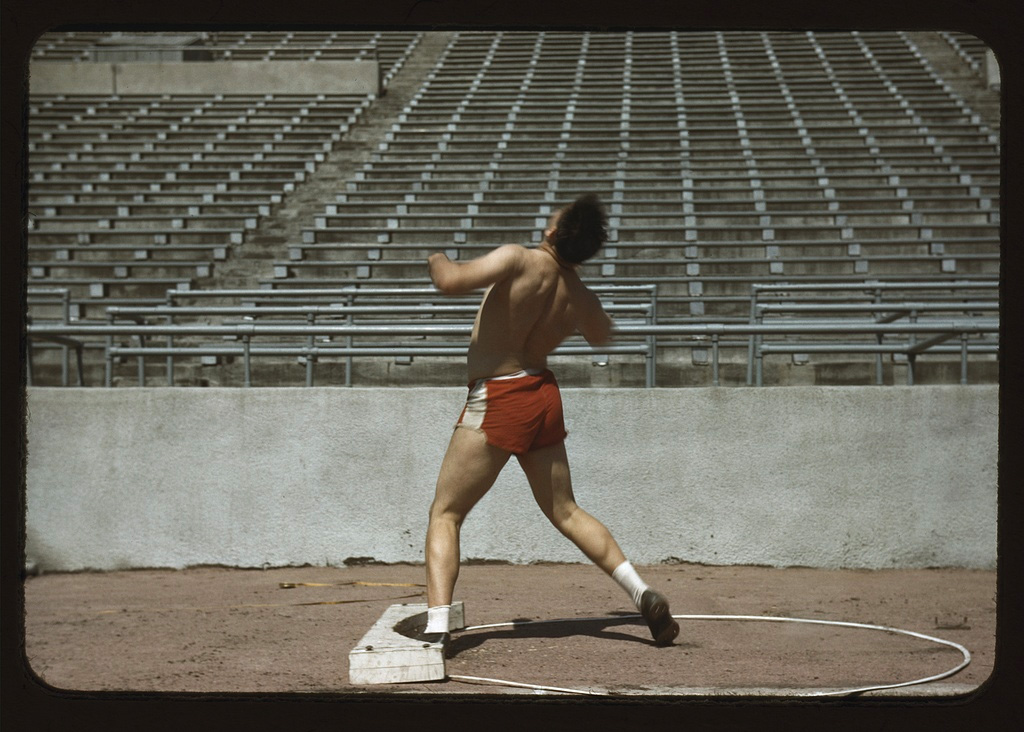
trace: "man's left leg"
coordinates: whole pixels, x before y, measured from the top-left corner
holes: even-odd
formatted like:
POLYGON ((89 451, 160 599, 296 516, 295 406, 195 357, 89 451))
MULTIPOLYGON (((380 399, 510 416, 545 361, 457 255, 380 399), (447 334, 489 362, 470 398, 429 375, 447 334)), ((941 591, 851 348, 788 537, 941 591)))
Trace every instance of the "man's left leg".
POLYGON ((631 597, 648 624, 657 645, 669 645, 679 632, 678 623, 672 618, 667 599, 644 582, 630 563, 605 525, 577 505, 573 493, 569 466, 563 442, 558 443, 516 456, 531 486, 536 501, 546 517, 592 561, 615 580, 631 597))

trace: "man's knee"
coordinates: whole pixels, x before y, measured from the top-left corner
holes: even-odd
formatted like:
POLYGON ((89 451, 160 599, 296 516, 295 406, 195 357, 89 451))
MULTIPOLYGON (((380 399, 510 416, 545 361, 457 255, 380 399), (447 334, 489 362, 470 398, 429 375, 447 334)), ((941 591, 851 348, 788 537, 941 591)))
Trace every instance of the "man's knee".
POLYGON ((573 518, 579 510, 578 506, 575 502, 567 501, 553 506, 547 513, 547 517, 555 527, 564 532, 570 525, 573 518))
POLYGON ((467 514, 447 504, 440 502, 435 499, 431 504, 428 513, 430 522, 445 521, 450 521, 460 526, 467 514))

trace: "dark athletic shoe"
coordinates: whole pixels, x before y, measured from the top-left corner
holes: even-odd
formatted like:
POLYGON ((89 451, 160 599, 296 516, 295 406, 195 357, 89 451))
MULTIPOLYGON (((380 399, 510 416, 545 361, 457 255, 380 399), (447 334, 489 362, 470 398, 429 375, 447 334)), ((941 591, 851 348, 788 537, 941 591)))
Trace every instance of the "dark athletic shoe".
POLYGON ((671 615, 667 599, 656 591, 649 589, 643 592, 640 601, 640 612, 648 624, 656 645, 662 646, 671 644, 679 632, 679 625, 671 615))

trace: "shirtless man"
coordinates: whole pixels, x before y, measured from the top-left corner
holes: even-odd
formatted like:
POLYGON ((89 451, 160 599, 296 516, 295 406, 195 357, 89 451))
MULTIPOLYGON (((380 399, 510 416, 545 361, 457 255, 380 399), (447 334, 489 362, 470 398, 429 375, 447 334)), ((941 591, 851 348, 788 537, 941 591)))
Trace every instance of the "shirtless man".
POLYGON ((467 514, 492 485, 511 455, 515 454, 544 515, 590 559, 624 588, 648 623, 656 645, 669 645, 678 633, 678 624, 671 616, 667 600, 643 582, 605 526, 575 503, 564 444, 565 433, 559 389, 553 374, 547 368, 547 355, 577 329, 594 346, 609 342, 613 324, 595 295, 582 283, 575 269, 595 254, 606 239, 606 217, 598 197, 589 193, 552 215, 540 246, 531 250, 518 245, 504 245, 475 260, 459 263, 438 252, 428 258, 430 277, 437 288, 446 295, 459 295, 481 288, 488 288, 476 317, 468 357, 469 395, 441 465, 426 538, 428 622, 422 638, 428 642, 447 643, 450 607, 460 563, 459 533, 467 514))

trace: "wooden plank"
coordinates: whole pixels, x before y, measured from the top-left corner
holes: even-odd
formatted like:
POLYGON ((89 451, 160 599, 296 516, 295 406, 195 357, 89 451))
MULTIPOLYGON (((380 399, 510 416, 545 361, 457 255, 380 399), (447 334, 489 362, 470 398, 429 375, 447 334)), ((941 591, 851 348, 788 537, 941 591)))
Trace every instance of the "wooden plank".
MULTIPOLYGON (((441 680, 446 677, 444 650, 441 644, 426 643, 412 637, 423 631, 426 625, 427 604, 392 604, 349 653, 349 677, 352 684, 404 683, 441 680)), ((465 628, 464 607, 462 601, 453 603, 450 616, 449 631, 465 628)))

